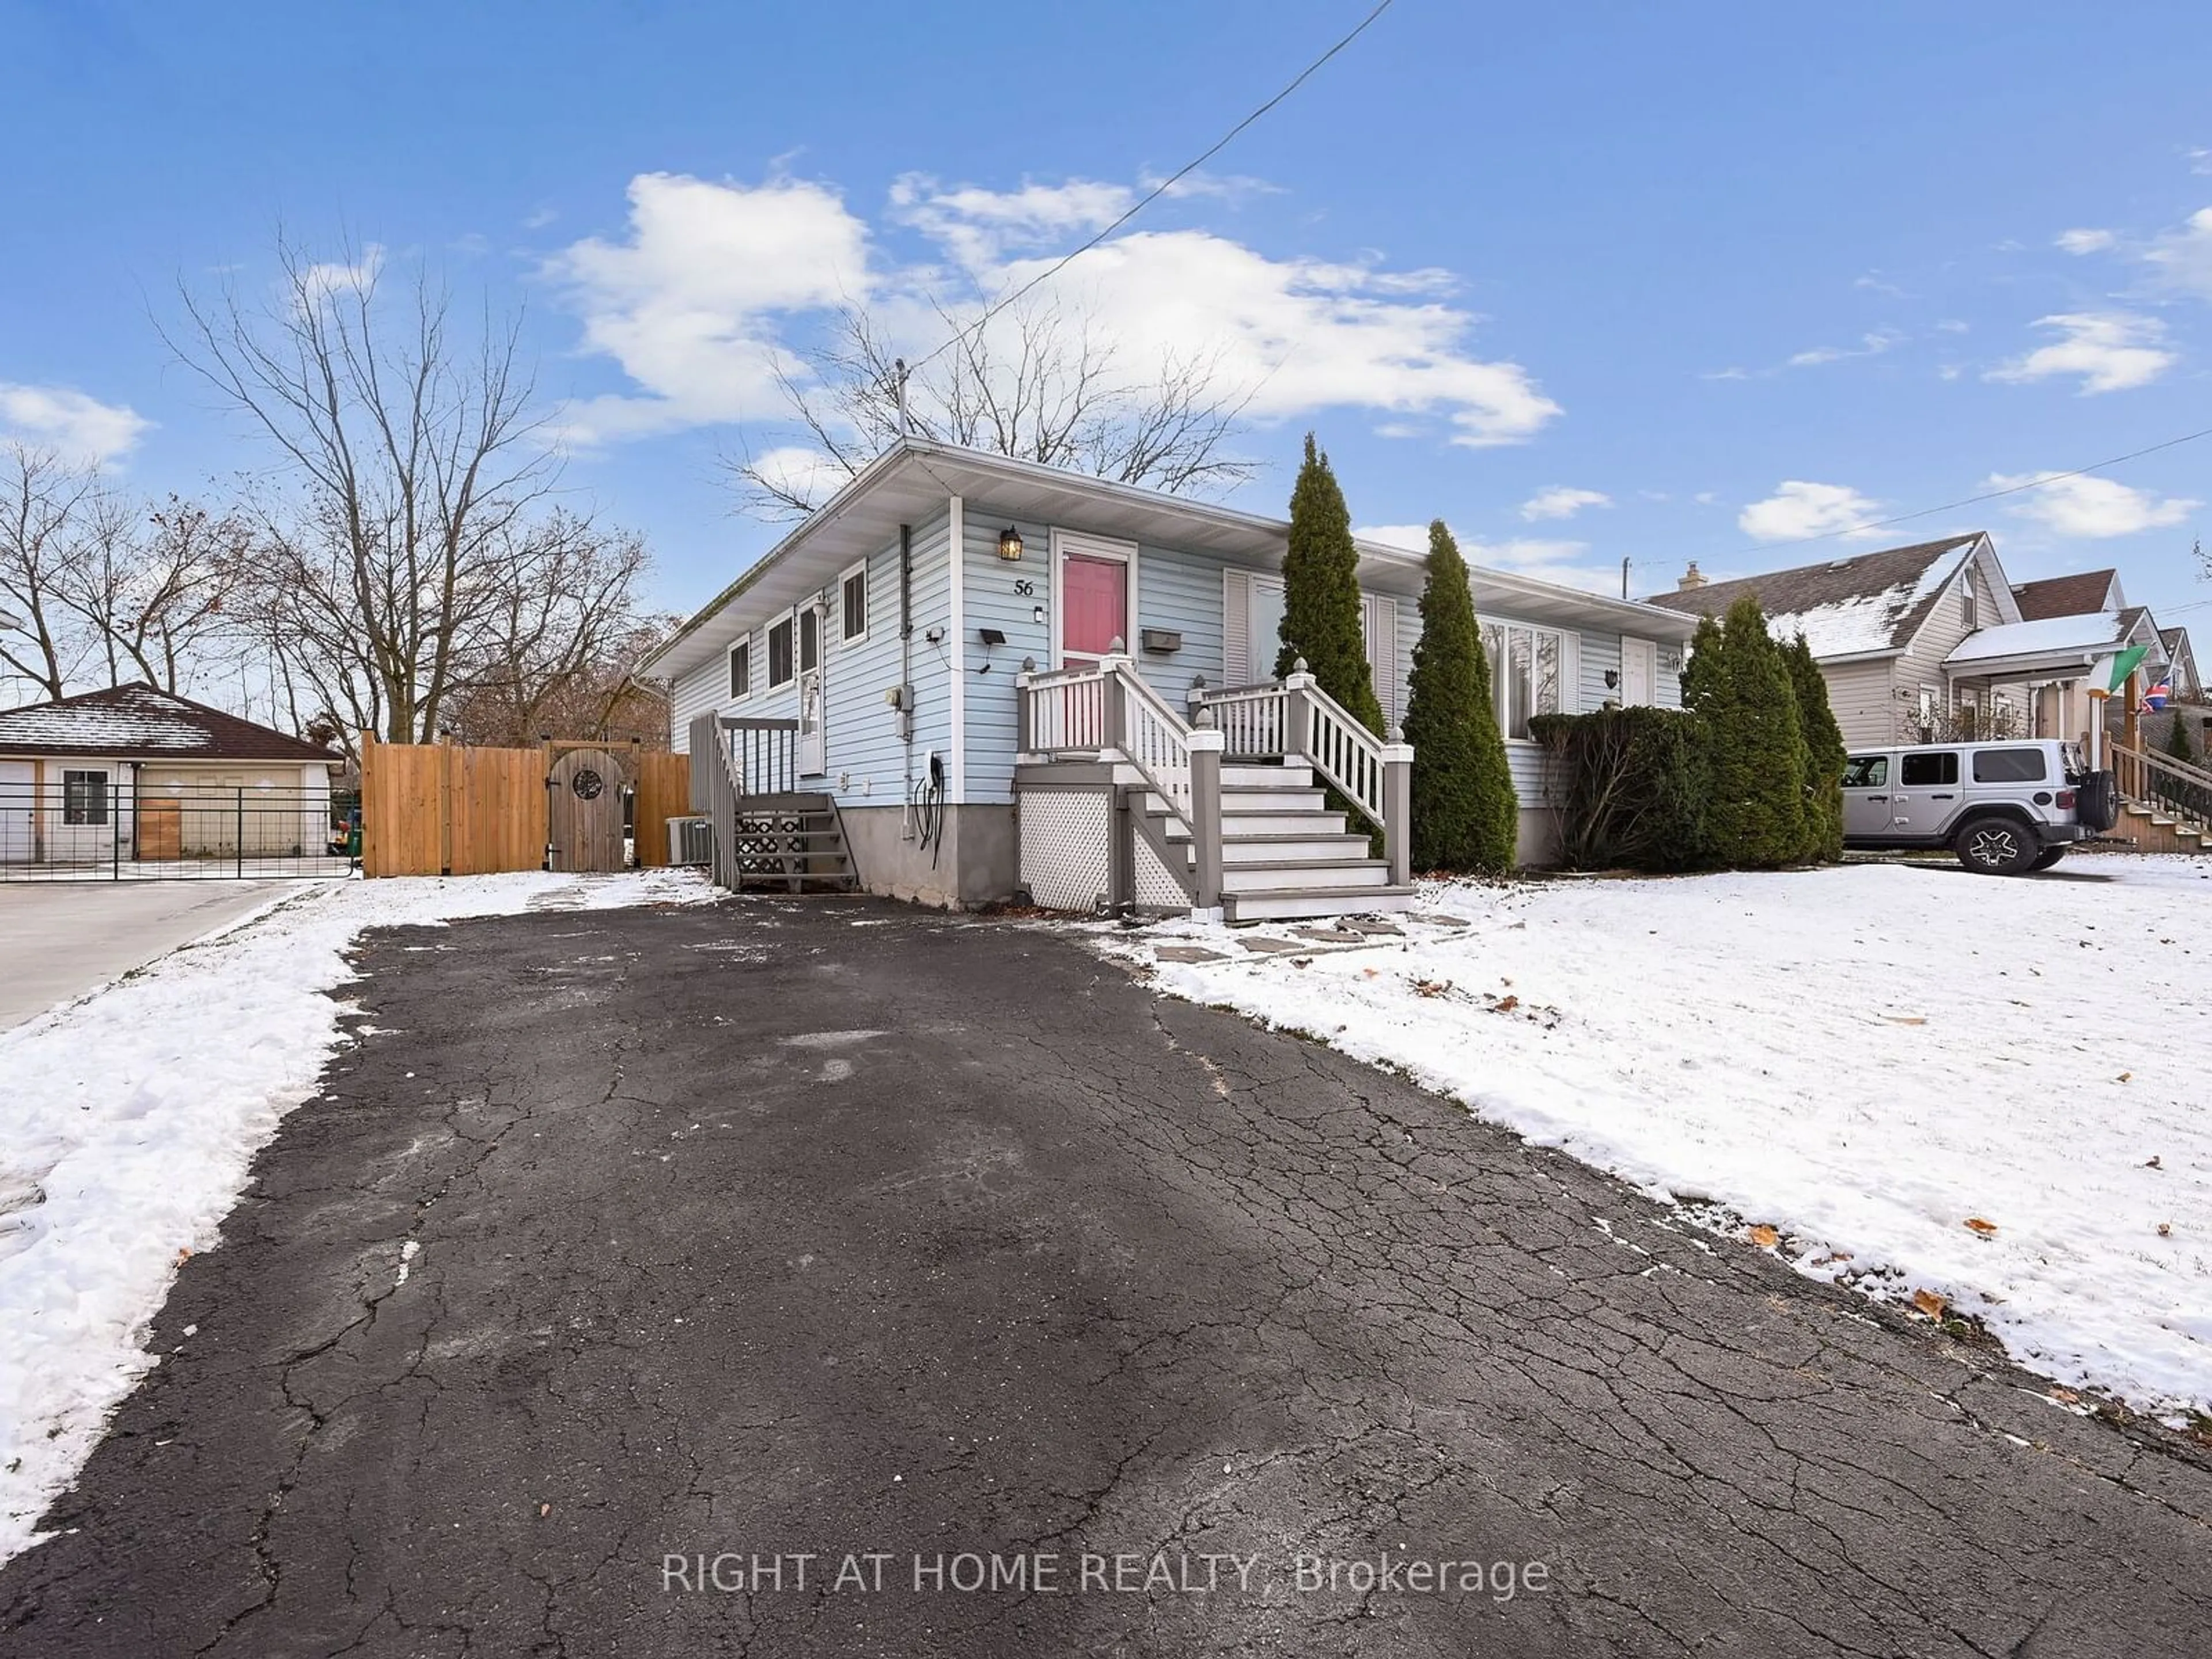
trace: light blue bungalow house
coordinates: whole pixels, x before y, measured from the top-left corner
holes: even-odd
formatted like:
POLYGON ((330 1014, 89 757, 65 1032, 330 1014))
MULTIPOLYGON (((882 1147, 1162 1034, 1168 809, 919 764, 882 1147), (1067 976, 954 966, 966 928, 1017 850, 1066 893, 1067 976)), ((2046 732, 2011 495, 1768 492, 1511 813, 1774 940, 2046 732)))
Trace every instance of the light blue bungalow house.
MULTIPOLYGON (((690 620, 645 667, 672 682, 673 745, 693 752, 694 810, 715 817, 720 875, 845 872, 867 890, 945 905, 977 905, 1028 893, 1041 905, 1087 908, 1103 901, 1245 919, 1401 908, 1411 893, 1403 811, 1412 750, 1364 732, 1303 675, 1274 679, 1286 522, 988 453, 908 438, 890 449, 690 620), (1353 821, 1324 808, 1324 781, 1354 805, 1353 821)), ((1553 842, 1540 751, 1526 736, 1532 715, 1644 702, 1674 706, 1692 617, 1480 568, 1472 574, 1521 807, 1520 857, 1543 863, 1553 842)), ((1404 710, 1425 568, 1420 556, 1363 542, 1359 569, 1374 686, 1393 732, 1404 710)))

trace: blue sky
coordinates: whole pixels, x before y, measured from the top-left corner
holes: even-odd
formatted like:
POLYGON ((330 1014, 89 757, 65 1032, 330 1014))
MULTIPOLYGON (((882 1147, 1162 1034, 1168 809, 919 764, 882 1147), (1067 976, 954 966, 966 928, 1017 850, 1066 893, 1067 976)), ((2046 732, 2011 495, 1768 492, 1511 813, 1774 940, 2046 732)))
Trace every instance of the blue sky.
MULTIPOLYGON (((1304 428, 1319 430, 1362 527, 1414 526, 1441 513, 1481 560, 1603 586, 1632 557, 1638 592, 1669 584, 1690 557, 1716 577, 1985 526, 2016 580, 2116 562, 2133 599, 2210 628, 2188 548, 2212 523, 2212 438, 2076 482, 1837 541, 1795 542, 2212 428, 2212 108, 2203 95, 2212 15, 2203 6, 1491 6, 1400 0, 1366 35, 1177 194, 1060 277, 1066 299, 1127 343, 1125 359, 1205 349, 1254 400, 1238 450, 1267 464, 1238 503, 1279 511, 1304 428)), ((1132 1, 1118 7, 485 3, 0 3, 13 68, 0 137, 16 161, 0 191, 0 432, 99 451, 132 487, 197 490, 269 459, 166 356, 155 324, 175 319, 175 286, 268 281, 275 226, 334 251, 343 233, 525 312, 547 406, 574 441, 567 488, 655 546, 658 599, 689 610, 773 542, 776 529, 737 516, 717 457, 793 447, 763 364, 814 337, 839 295, 863 296, 915 331, 921 300, 1003 283, 1073 246, 1273 90, 1366 10, 1364 0, 1132 1)))

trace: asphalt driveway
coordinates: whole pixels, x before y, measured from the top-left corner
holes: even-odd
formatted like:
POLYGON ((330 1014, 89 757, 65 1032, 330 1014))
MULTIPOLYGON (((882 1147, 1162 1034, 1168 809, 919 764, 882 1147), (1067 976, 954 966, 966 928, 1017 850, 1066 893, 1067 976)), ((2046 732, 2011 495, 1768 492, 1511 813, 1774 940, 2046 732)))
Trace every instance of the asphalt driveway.
POLYGON ((9 1030, 242 916, 300 885, 296 882, 198 880, 117 882, 38 880, 0 882, 0 1030, 9 1030))
POLYGON ((219 1248, 188 1262, 153 1334, 164 1358, 51 1519, 64 1533, 0 1571, 0 1651, 9 1655, 1850 1654, 2201 1655, 2212 1622, 2212 1466, 2174 1439, 2079 1418, 1986 1353, 1900 1324, 1747 1249, 1692 1236, 1620 1186, 1328 1051, 1147 992, 1048 931, 829 902, 514 917, 379 936, 363 953, 362 1035, 266 1152, 219 1248))

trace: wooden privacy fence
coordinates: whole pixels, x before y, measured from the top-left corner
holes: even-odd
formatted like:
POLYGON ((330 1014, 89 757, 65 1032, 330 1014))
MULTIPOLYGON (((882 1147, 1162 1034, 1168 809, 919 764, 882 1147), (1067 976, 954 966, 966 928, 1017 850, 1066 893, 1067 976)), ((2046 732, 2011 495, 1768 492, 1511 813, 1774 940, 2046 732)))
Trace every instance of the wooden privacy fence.
MULTIPOLYGON (((548 780, 554 764, 556 745, 523 749, 386 744, 365 734, 362 744, 362 868, 368 877, 489 873, 541 869, 546 865, 549 837, 548 780)), ((635 786, 635 852, 641 865, 659 866, 668 862, 667 817, 689 812, 690 771, 686 756, 633 750, 623 745, 590 744, 621 757, 635 786)))

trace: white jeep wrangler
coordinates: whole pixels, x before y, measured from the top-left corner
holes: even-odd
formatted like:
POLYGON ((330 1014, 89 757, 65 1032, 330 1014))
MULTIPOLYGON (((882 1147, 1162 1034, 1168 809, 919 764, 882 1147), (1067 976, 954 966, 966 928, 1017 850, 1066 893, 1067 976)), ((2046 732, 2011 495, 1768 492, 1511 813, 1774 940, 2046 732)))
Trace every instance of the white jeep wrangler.
POLYGON ((2014 875, 2055 866, 2072 843, 2110 829, 2118 816, 2112 774, 2088 771, 2080 744, 2048 738, 1861 749, 1849 754, 1843 781, 1844 845, 1861 850, 1951 848, 1966 869, 1980 873, 2014 875))

